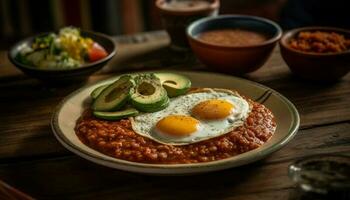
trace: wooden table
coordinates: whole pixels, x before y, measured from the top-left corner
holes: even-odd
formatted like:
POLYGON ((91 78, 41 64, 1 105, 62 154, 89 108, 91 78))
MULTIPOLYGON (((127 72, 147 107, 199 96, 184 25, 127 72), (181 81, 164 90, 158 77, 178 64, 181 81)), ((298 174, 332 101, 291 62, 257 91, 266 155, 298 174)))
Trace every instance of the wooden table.
MULTIPOLYGON (((280 92, 292 101, 299 110, 301 117, 301 127, 296 137, 286 146, 266 159, 249 165, 222 171, 200 175, 180 177, 150 176, 125 172, 100 166, 85 160, 71 153, 61 146, 54 137, 50 127, 50 119, 54 108, 62 98, 82 85, 76 84, 61 87, 50 87, 21 73, 12 66, 7 59, 4 51, 0 55, 0 179, 34 197, 40 199, 199 199, 288 199, 293 193, 295 187, 287 175, 287 166, 297 159, 310 155, 328 153, 350 155, 350 74, 337 83, 329 85, 323 85, 302 81, 292 76, 282 59, 277 48, 265 66, 257 71, 244 77, 259 82, 280 92)), ((118 44, 118 54, 112 62, 101 71, 88 79, 89 83, 111 76, 114 72, 152 68, 188 69, 206 70, 202 65, 196 62, 190 57, 185 59, 180 55, 174 55, 166 49, 169 40, 166 34, 161 31, 129 36, 115 37, 118 44)))

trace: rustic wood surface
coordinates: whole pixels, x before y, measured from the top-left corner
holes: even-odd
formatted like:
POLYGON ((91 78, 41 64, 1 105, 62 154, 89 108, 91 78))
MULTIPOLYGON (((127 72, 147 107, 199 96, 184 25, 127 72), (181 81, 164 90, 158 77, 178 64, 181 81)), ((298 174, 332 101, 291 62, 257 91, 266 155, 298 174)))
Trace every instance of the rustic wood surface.
MULTIPOLYGON (((276 48, 266 65, 257 71, 243 77, 268 86, 280 92, 288 98, 295 104, 301 115, 301 127, 296 137, 285 147, 263 160, 249 165, 227 170, 205 174, 192 176, 166 177, 140 175, 107 168, 87 161, 69 152, 60 145, 54 137, 50 128, 50 118, 54 108, 62 98, 86 83, 75 84, 63 86, 48 86, 23 74, 8 62, 6 52, 0 52, 0 179, 37 199, 245 199, 290 199, 296 188, 288 177, 287 172, 288 165, 297 159, 311 155, 328 153, 350 155, 350 73, 337 83, 324 85, 300 80, 291 74, 276 48)), ((125 71, 131 71, 148 69, 207 70, 190 55, 175 54, 168 50, 169 39, 165 33, 161 31, 128 36, 116 37, 118 51, 117 55, 104 69, 90 77, 87 83, 92 83, 125 71)))

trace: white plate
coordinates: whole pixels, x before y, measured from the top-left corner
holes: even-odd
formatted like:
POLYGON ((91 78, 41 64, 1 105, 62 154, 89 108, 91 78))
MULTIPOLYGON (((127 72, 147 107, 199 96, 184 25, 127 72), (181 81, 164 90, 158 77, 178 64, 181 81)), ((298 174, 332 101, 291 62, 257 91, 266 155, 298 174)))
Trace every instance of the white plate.
POLYGON ((65 98, 58 106, 52 118, 51 125, 53 131, 56 137, 63 146, 74 153, 86 159, 98 164, 122 170, 141 173, 154 174, 189 174, 200 173, 219 170, 244 165, 259 160, 276 151, 285 145, 291 140, 298 130, 300 118, 295 106, 286 98, 277 92, 267 87, 257 83, 236 77, 213 73, 191 72, 176 72, 184 75, 190 78, 194 87, 210 87, 234 89, 246 96, 254 100, 258 99, 265 100, 263 104, 273 112, 277 124, 277 128, 275 133, 269 141, 258 148, 242 154, 229 158, 212 162, 189 164, 148 164, 132 162, 114 158, 103 154, 87 146, 80 141, 76 135, 74 129, 77 120, 81 115, 85 108, 89 107, 90 98, 90 94, 93 89, 100 85, 112 82, 118 78, 118 76, 90 85, 84 87, 74 92, 65 98))

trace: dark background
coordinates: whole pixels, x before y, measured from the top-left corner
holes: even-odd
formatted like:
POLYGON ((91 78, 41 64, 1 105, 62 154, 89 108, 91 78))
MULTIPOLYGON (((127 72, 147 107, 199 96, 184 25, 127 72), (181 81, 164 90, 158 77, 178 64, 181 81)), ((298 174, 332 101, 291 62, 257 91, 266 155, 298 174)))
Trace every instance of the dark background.
MULTIPOLYGON (((157 30, 162 28, 159 16, 154 4, 154 0, 0 0, 0 49, 5 50, 16 41, 22 38, 41 32, 56 30, 64 26, 73 25, 84 29, 102 32, 110 35, 131 34, 144 31, 157 30)), ((261 16, 277 21, 284 29, 288 29, 302 26, 321 25, 334 26, 346 28, 350 28, 350 13, 348 4, 346 0, 237 0, 221 0, 220 14, 245 14, 261 16)))

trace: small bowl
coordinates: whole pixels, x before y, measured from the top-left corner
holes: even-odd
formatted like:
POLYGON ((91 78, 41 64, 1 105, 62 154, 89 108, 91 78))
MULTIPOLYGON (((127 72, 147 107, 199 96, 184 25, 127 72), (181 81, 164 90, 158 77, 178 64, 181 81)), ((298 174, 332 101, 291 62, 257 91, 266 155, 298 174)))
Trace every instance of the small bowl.
POLYGON ((335 32, 343 35, 348 38, 350 38, 350 31, 344 29, 328 27, 305 27, 295 29, 285 32, 280 41, 280 45, 281 53, 282 57, 289 67, 291 71, 300 77, 306 79, 320 81, 334 81, 344 76, 349 72, 350 68, 350 50, 345 51, 337 53, 319 53, 303 52, 298 50, 292 49, 289 45, 290 40, 296 36, 299 32, 306 31, 314 31, 335 32))
MULTIPOLYGON (((159 12, 164 26, 171 39, 171 48, 175 50, 188 50, 189 46, 186 34, 186 29, 189 24, 194 21, 201 18, 211 16, 216 16, 218 12, 220 5, 220 0, 207 0, 208 3, 210 3, 208 7, 197 9, 180 9, 182 8, 174 9, 164 9, 164 5, 171 3, 171 0, 155 0, 155 4, 159 12)), ((174 0, 172 1, 178 1, 174 0)))
POLYGON ((89 37, 99 44, 104 47, 108 54, 108 56, 95 62, 83 64, 82 66, 76 68, 66 69, 42 69, 27 65, 20 62, 15 59, 16 56, 20 50, 20 46, 26 43, 29 45, 33 42, 36 37, 40 36, 44 36, 50 33, 45 33, 24 39, 17 43, 9 50, 8 55, 10 61, 18 68, 23 72, 28 75, 46 82, 58 82, 77 81, 81 81, 86 79, 93 73, 100 69, 115 55, 116 51, 115 43, 109 36, 99 33, 87 31, 81 31, 81 35, 85 37, 89 37))
POLYGON ((281 28, 274 22, 264 18, 252 16, 240 15, 223 15, 215 17, 209 17, 198 20, 192 23, 187 29, 187 34, 191 48, 198 58, 201 61, 214 71, 216 71, 234 74, 241 74, 255 71, 263 65, 269 57, 278 40, 279 40, 282 34, 281 28), (255 45, 239 46, 228 46, 217 44, 211 44, 202 41, 197 38, 197 35, 203 32, 211 30, 217 30, 220 29, 236 29, 249 30, 269 36, 267 40, 261 43, 255 45))

